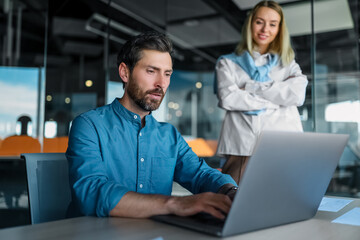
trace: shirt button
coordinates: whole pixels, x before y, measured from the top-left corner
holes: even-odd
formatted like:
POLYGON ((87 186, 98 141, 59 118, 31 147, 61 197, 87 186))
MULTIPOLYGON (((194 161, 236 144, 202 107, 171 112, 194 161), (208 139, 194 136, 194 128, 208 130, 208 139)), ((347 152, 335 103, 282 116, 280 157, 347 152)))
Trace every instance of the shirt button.
POLYGON ((134 115, 134 119, 137 119, 137 115, 134 115))
POLYGON ((142 135, 141 131, 139 135, 142 136, 142 135))
POLYGON ((139 187, 142 188, 143 188, 143 184, 140 184, 139 187))
POLYGON ((141 158, 140 161, 143 162, 144 162, 144 158, 141 158))

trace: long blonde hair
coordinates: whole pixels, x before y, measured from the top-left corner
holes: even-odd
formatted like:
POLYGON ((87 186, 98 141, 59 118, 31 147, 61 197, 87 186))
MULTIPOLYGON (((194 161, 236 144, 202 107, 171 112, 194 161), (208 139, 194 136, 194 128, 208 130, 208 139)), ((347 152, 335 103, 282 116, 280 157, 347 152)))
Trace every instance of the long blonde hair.
POLYGON ((248 16, 242 30, 242 39, 235 49, 235 53, 239 55, 247 50, 252 56, 253 52, 254 46, 252 35, 252 31, 251 30, 253 18, 258 10, 262 7, 267 7, 272 9, 276 11, 280 16, 279 32, 273 42, 270 43, 268 51, 271 53, 275 53, 278 54, 282 62, 282 64, 286 65, 290 64, 293 59, 294 59, 295 55, 294 51, 291 45, 290 38, 287 27, 285 21, 282 9, 280 5, 274 1, 261 1, 254 7, 248 16))

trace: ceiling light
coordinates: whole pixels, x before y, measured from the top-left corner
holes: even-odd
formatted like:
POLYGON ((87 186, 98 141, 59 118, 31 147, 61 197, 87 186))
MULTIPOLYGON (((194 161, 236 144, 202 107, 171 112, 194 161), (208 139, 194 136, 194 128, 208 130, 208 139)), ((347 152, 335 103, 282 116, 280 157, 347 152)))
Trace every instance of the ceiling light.
POLYGON ((93 81, 91 80, 86 80, 85 83, 86 88, 87 87, 91 87, 93 85, 93 81))
POLYGON ((126 41, 123 39, 112 34, 109 34, 105 31, 104 31, 92 26, 92 23, 96 21, 101 23, 102 24, 107 25, 108 21, 110 26, 118 30, 122 27, 119 27, 118 24, 120 24, 112 20, 108 20, 110 19, 99 14, 93 14, 87 21, 85 27, 86 30, 98 35, 103 36, 101 37, 105 38, 109 37, 109 39, 119 43, 123 45, 126 41), (113 26, 118 26, 116 27, 113 26))
POLYGON ((202 87, 202 83, 201 82, 197 82, 195 85, 197 89, 201 89, 202 87))
POLYGON ((180 107, 178 103, 174 103, 173 108, 175 110, 179 109, 179 107, 180 107))
POLYGON ((199 25, 199 21, 197 20, 188 20, 184 22, 184 25, 188 27, 194 27, 199 25))
POLYGON ((168 105, 169 108, 174 108, 174 102, 169 102, 168 105))
POLYGON ((177 110, 175 114, 177 117, 181 117, 182 115, 182 111, 181 110, 177 110))

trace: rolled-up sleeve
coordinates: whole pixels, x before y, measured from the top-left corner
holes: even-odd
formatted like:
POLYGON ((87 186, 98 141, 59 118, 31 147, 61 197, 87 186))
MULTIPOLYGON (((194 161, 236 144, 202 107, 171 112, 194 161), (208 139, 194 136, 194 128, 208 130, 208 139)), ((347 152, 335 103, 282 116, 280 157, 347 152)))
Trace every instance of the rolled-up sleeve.
POLYGON ((82 214, 87 215, 95 215, 101 217, 109 216, 109 212, 113 209, 123 196, 128 190, 124 187, 109 179, 105 168, 105 164, 101 155, 99 144, 99 139, 98 134, 91 121, 79 115, 73 122, 69 138, 69 145, 66 154, 69 164, 70 186, 71 184, 72 190, 73 198, 79 207, 82 214))

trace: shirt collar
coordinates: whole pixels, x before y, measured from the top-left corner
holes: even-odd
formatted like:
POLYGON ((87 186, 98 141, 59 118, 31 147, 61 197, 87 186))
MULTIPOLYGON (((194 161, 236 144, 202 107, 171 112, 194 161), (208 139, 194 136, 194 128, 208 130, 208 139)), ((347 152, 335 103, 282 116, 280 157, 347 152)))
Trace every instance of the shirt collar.
MULTIPOLYGON (((132 112, 127 109, 119 102, 119 98, 115 98, 111 105, 113 106, 114 111, 124 118, 129 121, 134 121, 141 124, 141 120, 140 115, 137 114, 132 112)), ((152 112, 149 113, 149 114, 145 116, 145 120, 146 124, 145 126, 153 119, 152 112)))
POLYGON ((119 98, 115 98, 115 99, 112 103, 112 104, 114 111, 124 118, 129 121, 132 121, 141 122, 140 116, 139 115, 132 112, 127 109, 119 102, 119 98))
POLYGON ((270 53, 266 53, 261 55, 260 52, 259 52, 255 50, 254 49, 253 54, 254 58, 256 59, 260 57, 267 58, 269 57, 270 53))

